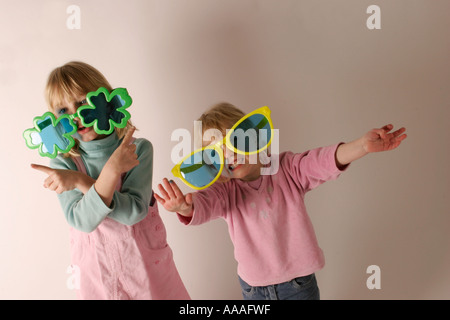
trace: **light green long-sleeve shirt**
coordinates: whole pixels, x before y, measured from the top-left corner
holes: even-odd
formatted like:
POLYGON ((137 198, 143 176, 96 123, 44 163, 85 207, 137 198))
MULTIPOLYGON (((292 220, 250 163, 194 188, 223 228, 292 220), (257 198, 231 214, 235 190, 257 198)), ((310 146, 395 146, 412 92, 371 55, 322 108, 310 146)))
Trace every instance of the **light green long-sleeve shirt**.
MULTIPOLYGON (((78 188, 58 195, 65 217, 71 227, 84 232, 92 232, 107 217, 126 225, 132 225, 144 219, 147 213, 152 194, 153 146, 148 140, 141 138, 134 140, 136 151, 140 163, 126 174, 123 180, 121 191, 115 191, 110 208, 105 205, 93 185, 85 195, 78 188)), ((96 180, 106 162, 121 142, 115 133, 103 139, 86 142, 80 141, 80 153, 88 175, 96 180)), ((50 167, 58 169, 78 170, 72 158, 65 158, 60 155, 50 161, 50 167)))

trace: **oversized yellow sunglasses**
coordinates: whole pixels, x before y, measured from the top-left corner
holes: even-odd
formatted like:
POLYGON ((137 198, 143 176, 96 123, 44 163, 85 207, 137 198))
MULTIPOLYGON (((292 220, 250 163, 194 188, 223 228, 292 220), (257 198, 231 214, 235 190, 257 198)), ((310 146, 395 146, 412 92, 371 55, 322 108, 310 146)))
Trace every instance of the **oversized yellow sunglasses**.
POLYGON ((222 147, 224 144, 227 148, 235 153, 243 155, 250 155, 258 153, 268 148, 272 141, 273 133, 273 125, 270 116, 271 112, 269 108, 265 106, 254 111, 241 118, 227 133, 224 139, 214 144, 198 149, 182 159, 172 170, 173 175, 181 179, 185 184, 194 189, 199 190, 205 189, 215 183, 222 173, 225 161, 222 147))

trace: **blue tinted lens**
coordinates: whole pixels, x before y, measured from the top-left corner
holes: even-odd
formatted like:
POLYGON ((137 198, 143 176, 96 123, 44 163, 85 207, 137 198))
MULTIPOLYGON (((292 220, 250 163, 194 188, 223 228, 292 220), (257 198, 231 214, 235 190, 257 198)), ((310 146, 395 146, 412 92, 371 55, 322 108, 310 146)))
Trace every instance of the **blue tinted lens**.
POLYGON ((267 145, 271 138, 272 133, 269 121, 265 115, 259 114, 254 114, 243 121, 237 126, 233 132, 230 137, 230 141, 233 146, 238 150, 244 152, 254 152, 263 148, 267 145))
POLYGON ((205 186, 212 182, 216 178, 220 171, 221 165, 220 153, 213 149, 207 149, 205 150, 201 150, 194 154, 183 162, 180 167, 181 174, 185 180, 196 187, 200 188, 205 186))
POLYGON ((63 136, 65 134, 71 131, 69 120, 66 118, 61 119, 61 120, 56 127, 52 126, 52 122, 49 116, 42 121, 37 124, 41 131, 39 134, 41 138, 43 145, 43 151, 49 153, 55 153, 55 146, 57 146, 62 150, 66 149, 70 143, 68 139, 63 136))
POLYGON ((71 124, 70 120, 67 118, 62 118, 59 123, 61 124, 65 132, 62 133, 65 133, 70 132, 74 130, 73 124, 71 124))

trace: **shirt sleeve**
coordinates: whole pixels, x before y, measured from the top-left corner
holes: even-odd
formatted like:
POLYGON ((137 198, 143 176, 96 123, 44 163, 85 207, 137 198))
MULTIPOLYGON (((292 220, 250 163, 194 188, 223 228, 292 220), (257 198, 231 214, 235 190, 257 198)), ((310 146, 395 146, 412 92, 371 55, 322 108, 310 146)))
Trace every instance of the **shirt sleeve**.
MULTIPOLYGON (((92 232, 112 210, 105 205, 93 186, 92 186, 85 195, 77 189, 66 191, 58 195, 58 198, 64 213, 66 219, 70 226, 78 230, 85 232, 92 232)), ((50 166, 55 169, 77 170, 76 166, 70 158, 64 158, 61 156, 58 157, 50 161, 50 166)))
POLYGON ((152 196, 152 184, 153 162, 153 148, 151 143, 145 139, 137 139, 136 142, 137 147, 136 151, 138 155, 139 165, 130 170, 125 176, 122 183, 121 192, 115 191, 111 207, 112 211, 107 216, 125 225, 132 225, 139 222, 146 217, 152 196))
POLYGON ((336 150, 341 143, 335 145, 313 149, 303 153, 299 153, 295 154, 291 152, 287 152, 283 160, 291 175, 305 192, 309 191, 327 181, 337 179, 343 170, 344 171, 348 166, 348 165, 341 170, 337 166, 335 156, 336 150))
POLYGON ((230 206, 227 186, 230 182, 224 183, 216 182, 215 184, 206 189, 197 192, 193 194, 193 201, 194 209, 192 217, 186 217, 176 213, 180 221, 181 222, 186 225, 199 225, 221 217, 225 219, 230 206))

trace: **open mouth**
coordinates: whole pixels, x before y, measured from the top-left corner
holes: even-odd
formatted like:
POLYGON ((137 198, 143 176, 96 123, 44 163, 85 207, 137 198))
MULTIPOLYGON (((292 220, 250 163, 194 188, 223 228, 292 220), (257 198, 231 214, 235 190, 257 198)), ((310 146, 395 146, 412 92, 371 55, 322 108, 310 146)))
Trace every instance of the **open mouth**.
POLYGON ((235 170, 241 166, 241 164, 231 164, 233 165, 228 165, 228 170, 231 172, 235 170))
POLYGON ((79 127, 77 130, 77 133, 82 134, 84 134, 90 130, 90 128, 83 127, 79 127))
POLYGON ((244 157, 238 156, 230 159, 228 159, 226 161, 226 167, 230 173, 231 172, 238 170, 242 165, 246 163, 246 161, 244 157))

